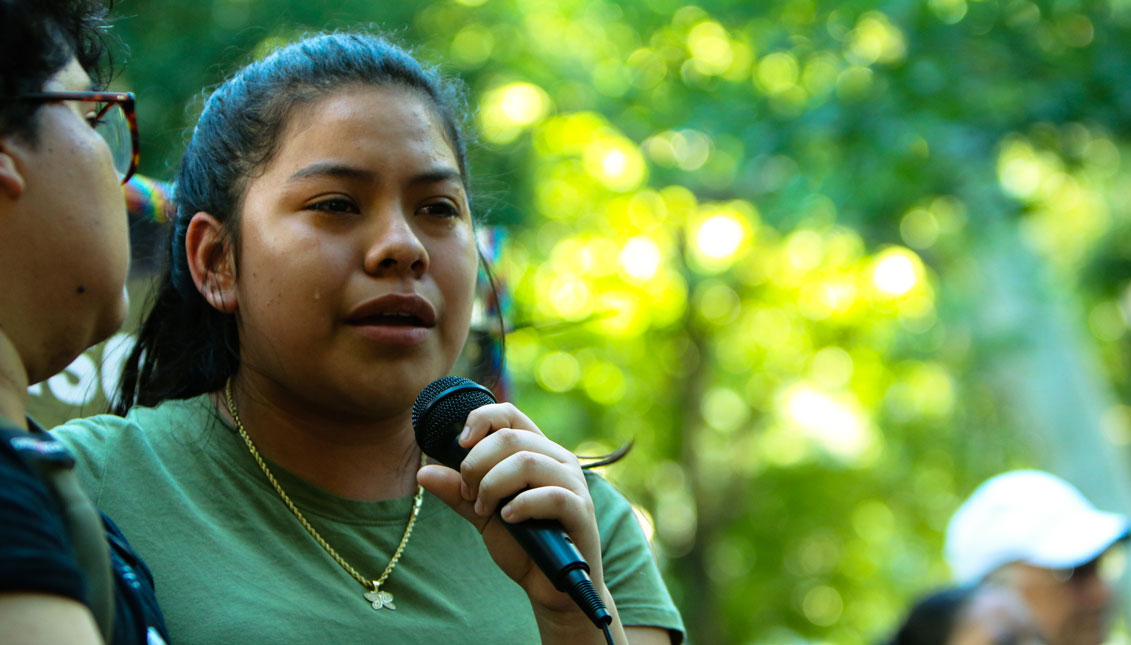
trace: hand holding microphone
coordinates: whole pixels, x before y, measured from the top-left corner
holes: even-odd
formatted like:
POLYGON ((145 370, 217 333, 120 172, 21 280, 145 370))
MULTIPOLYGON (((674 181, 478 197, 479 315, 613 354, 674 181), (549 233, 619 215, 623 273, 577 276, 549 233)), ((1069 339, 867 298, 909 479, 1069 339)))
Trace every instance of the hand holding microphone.
POLYGON ((587 527, 589 546, 600 550, 587 487, 574 455, 546 438, 528 418, 509 404, 497 405, 490 391, 469 380, 456 377, 446 377, 433 382, 422 391, 412 411, 417 443, 428 456, 462 473, 461 496, 466 503, 462 512, 479 527, 498 565, 520 584, 538 571, 523 571, 516 558, 497 545, 493 548, 487 532, 503 526, 557 590, 568 594, 594 624, 603 629, 613 621, 589 577, 590 566, 558 520, 531 519, 515 522, 502 519, 499 514, 513 511, 511 518, 561 517, 564 522, 578 524, 577 530, 587 527), (466 424, 476 426, 464 442, 473 444, 472 455, 459 441, 466 424), (465 509, 474 500, 474 517, 465 509), (468 421, 469 414, 476 411, 473 423, 468 421))

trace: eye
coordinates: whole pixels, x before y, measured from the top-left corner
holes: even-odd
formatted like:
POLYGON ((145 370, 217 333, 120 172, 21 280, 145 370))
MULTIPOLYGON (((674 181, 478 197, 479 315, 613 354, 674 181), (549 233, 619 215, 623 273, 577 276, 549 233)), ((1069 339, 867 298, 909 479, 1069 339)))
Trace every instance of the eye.
POLYGON ((419 212, 423 214, 437 216, 443 218, 458 218, 461 214, 459 207, 449 201, 439 201, 426 204, 420 208, 419 212))
POLYGON ((96 104, 95 109, 89 110, 84 116, 85 119, 90 127, 96 129, 105 122, 104 117, 108 111, 110 104, 96 104))
POLYGON ((308 210, 320 211, 332 213, 359 213, 360 210, 353 200, 343 197, 334 196, 310 204, 305 207, 308 210))

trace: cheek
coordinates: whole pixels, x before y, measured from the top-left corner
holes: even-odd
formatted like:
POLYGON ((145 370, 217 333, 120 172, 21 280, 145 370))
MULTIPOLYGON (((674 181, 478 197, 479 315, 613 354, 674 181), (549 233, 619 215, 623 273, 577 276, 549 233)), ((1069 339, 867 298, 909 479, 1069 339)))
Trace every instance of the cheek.
POLYGON ((91 181, 95 182, 105 190, 105 194, 113 195, 124 202, 124 198, 120 196, 122 190, 119 178, 114 168, 112 156, 106 143, 100 136, 84 124, 69 129, 71 148, 68 153, 71 158, 85 160, 81 167, 89 174, 91 181))
POLYGON ((239 289, 241 310, 258 316, 302 318, 304 311, 310 311, 313 303, 320 301, 331 301, 344 284, 347 253, 317 236, 304 234, 284 228, 244 239, 240 258, 239 289))
POLYGON ((470 319, 470 314, 473 307, 477 291, 476 289, 479 270, 479 263, 478 256, 473 247, 469 254, 465 257, 459 272, 459 291, 462 295, 462 299, 465 304, 466 312, 466 316, 470 319))
POLYGON ((469 251, 465 246, 440 252, 452 260, 435 269, 436 278, 444 293, 447 315, 454 331, 462 335, 466 334, 475 300, 478 269, 478 257, 473 246, 469 251))

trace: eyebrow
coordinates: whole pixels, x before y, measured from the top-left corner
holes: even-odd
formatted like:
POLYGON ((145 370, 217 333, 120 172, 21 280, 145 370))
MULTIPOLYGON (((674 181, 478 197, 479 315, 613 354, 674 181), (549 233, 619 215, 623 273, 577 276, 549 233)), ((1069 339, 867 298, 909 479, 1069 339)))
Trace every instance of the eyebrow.
POLYGON ((447 181, 458 181, 462 186, 462 174, 456 169, 448 167, 439 167, 430 169, 415 176, 410 180, 410 184, 418 184, 439 183, 447 181))
MULTIPOLYGON (((299 169, 288 178, 287 183, 298 181, 313 177, 332 177, 359 180, 372 182, 377 179, 377 173, 372 171, 334 162, 317 162, 299 169)), ((456 168, 440 166, 428 169, 412 177, 408 182, 413 185, 456 181, 462 185, 462 175, 456 168)))
POLYGON ((314 177, 334 177, 372 181, 377 176, 373 172, 333 162, 317 162, 299 169, 288 178, 287 183, 314 177))

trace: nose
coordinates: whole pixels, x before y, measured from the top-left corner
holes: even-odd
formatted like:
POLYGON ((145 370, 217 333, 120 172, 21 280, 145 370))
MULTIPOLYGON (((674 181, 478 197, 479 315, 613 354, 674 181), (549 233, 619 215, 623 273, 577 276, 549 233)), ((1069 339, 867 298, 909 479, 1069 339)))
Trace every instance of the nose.
POLYGON ((369 240, 364 259, 364 268, 367 273, 374 276, 400 275, 422 276, 427 269, 429 260, 427 250, 413 226, 411 213, 399 208, 388 210, 374 218, 374 223, 369 232, 369 240))

